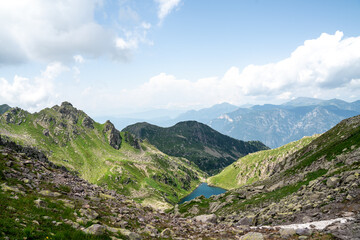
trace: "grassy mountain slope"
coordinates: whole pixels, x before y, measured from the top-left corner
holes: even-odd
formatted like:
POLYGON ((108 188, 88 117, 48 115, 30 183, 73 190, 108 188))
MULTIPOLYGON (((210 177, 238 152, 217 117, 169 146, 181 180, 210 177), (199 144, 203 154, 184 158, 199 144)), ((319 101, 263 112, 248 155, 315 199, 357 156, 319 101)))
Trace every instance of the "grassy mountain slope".
POLYGON ((11 108, 10 106, 6 104, 2 104, 1 106, 0 104, 0 115, 4 113, 11 108))
POLYGON ((198 214, 207 213, 214 213, 224 216, 225 221, 252 224, 269 224, 290 223, 334 218, 348 214, 353 215, 359 214, 360 204, 360 115, 342 121, 333 128, 315 139, 296 152, 287 156, 274 167, 277 171, 274 175, 257 182, 229 191, 224 194, 199 201, 191 201, 179 206, 179 212, 185 216, 190 215, 189 210, 196 207, 198 214))
POLYGON ((12 240, 25 239, 46 239, 58 240, 101 239, 106 240, 119 239, 207 239, 210 235, 216 239, 239 239, 245 232, 237 231, 234 227, 211 223, 195 224, 187 219, 178 219, 169 214, 141 205, 123 195, 119 194, 114 191, 91 184, 63 168, 52 163, 41 153, 29 147, 23 147, 5 140, 0 137, 0 238, 12 240))
POLYGON ((246 142, 234 139, 218 132, 212 129, 206 125, 195 121, 185 121, 168 128, 163 128, 146 123, 139 123, 126 127, 123 131, 128 131, 141 139, 146 139, 160 150, 172 156, 184 157, 195 163, 202 170, 212 174, 227 166, 242 156, 257 151, 267 149, 267 147, 260 142, 256 141, 252 141, 246 142))
POLYGON ((75 108, 70 104, 65 102, 60 106, 45 109, 37 113, 31 114, 18 108, 11 109, 0 117, 0 134, 7 136, 21 144, 34 146, 44 151, 52 162, 64 166, 70 170, 78 172, 81 177, 93 183, 107 186, 144 203, 159 207, 170 207, 169 203, 175 203, 199 184, 202 173, 198 168, 187 160, 182 158, 171 157, 161 152, 147 142, 141 142, 134 138, 128 133, 120 132, 109 122, 101 124, 95 122, 83 112, 75 108))
POLYGON ((318 136, 313 136, 311 137, 305 137, 300 140, 292 142, 281 147, 275 149, 265 150, 249 154, 241 158, 237 161, 227 167, 218 174, 209 178, 208 181, 209 184, 227 189, 232 189, 240 187, 240 186, 250 184, 257 181, 262 180, 270 176, 274 175, 277 171, 275 167, 277 165, 287 157, 300 149, 308 144, 318 136))

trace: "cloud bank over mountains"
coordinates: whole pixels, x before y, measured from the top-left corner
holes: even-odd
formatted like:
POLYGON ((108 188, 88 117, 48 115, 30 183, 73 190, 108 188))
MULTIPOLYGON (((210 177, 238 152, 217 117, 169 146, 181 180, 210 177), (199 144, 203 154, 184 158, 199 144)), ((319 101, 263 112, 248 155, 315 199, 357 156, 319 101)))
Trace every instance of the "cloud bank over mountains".
POLYGON ((307 40, 292 52, 289 57, 280 61, 263 65, 249 65, 241 70, 237 67, 232 67, 221 77, 214 77, 201 79, 194 81, 179 79, 169 74, 163 73, 153 77, 147 82, 136 88, 122 91, 121 102, 129 99, 136 104, 136 99, 141 97, 146 100, 142 102, 138 102, 139 106, 145 103, 151 106, 172 107, 196 107, 224 102, 229 102, 235 104, 242 104, 247 102, 285 100, 300 96, 327 98, 335 97, 339 94, 355 98, 360 96, 360 37, 344 38, 342 32, 338 31, 334 34, 323 33, 316 39, 307 40))

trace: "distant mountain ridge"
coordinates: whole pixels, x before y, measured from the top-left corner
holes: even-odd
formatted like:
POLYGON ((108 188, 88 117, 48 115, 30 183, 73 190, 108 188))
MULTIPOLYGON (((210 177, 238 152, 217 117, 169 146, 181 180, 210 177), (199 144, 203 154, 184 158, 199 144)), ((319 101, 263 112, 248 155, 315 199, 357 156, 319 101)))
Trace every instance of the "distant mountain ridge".
POLYGON ((230 113, 226 113, 207 123, 210 126, 222 133, 241 140, 259 140, 271 148, 275 148, 300 139, 305 136, 310 136, 322 133, 328 130, 342 120, 360 114, 360 101, 356 101, 351 103, 336 99, 328 100, 324 100, 305 98, 300 98, 281 105, 273 105, 269 104, 263 105, 257 105, 250 108, 240 108, 230 113))
POLYGON ((170 155, 180 157, 184 157, 195 163, 202 170, 211 174, 227 166, 236 160, 241 156, 261 150, 268 149, 263 143, 256 141, 244 142, 222 134, 218 132, 206 125, 195 121, 183 121, 185 122, 180 122, 173 126, 168 128, 164 128, 149 124, 150 123, 138 123, 127 127, 122 131, 127 131, 133 134, 140 139, 147 140, 161 151, 170 155))
POLYGON ((1 106, 0 104, 0 115, 4 113, 11 108, 10 106, 6 104, 2 104, 1 106))

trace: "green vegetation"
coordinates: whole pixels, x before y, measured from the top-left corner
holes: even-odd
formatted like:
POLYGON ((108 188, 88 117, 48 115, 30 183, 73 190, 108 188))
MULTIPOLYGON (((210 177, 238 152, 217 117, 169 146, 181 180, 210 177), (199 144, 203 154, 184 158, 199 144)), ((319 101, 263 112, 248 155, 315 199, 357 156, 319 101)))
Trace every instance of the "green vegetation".
POLYGON ((208 183, 229 189, 234 188, 218 198, 202 199, 202 201, 193 201, 179 205, 179 212, 187 216, 191 214, 189 210, 194 206, 199 209, 199 214, 209 213, 209 209, 214 209, 214 206, 222 206, 216 209, 214 213, 225 216, 237 212, 251 215, 253 212, 270 211, 269 215, 265 215, 263 220, 271 222, 275 218, 271 215, 276 215, 279 221, 287 214, 292 214, 297 210, 293 207, 300 203, 306 204, 310 207, 325 206, 333 201, 345 201, 348 195, 345 190, 352 187, 343 179, 359 170, 359 163, 356 151, 360 148, 360 115, 343 121, 327 132, 319 136, 307 137, 279 148, 254 153, 240 159, 235 163, 226 168, 219 174, 208 179, 208 183), (343 189, 338 192, 328 185, 327 179, 333 176, 337 179, 342 178, 339 189, 343 189), (328 199, 319 199, 318 203, 312 205, 312 192, 327 195, 328 199))
POLYGON ((138 123, 127 127, 123 130, 133 133, 137 138, 146 139, 161 151, 172 156, 184 157, 195 163, 202 170, 210 174, 214 174, 225 167, 232 163, 240 157, 260 150, 269 149, 265 145, 257 141, 252 141, 246 142, 234 139, 222 134, 203 124, 193 121, 185 121, 168 128, 163 128, 146 123, 138 123))
POLYGON ((280 162, 290 155, 307 145, 312 141, 318 137, 316 135, 311 137, 305 137, 300 140, 292 142, 281 147, 274 149, 261 151, 254 153, 248 155, 239 159, 239 160, 225 168, 223 171, 216 175, 209 178, 208 181, 209 184, 213 185, 227 189, 234 189, 239 187, 243 185, 247 185, 259 180, 262 180, 266 178, 271 174, 273 170, 271 167, 280 162))
POLYGON ((61 105, 45 109, 37 113, 31 114, 20 109, 11 109, 0 118, 0 134, 10 137, 19 144, 33 146, 43 151, 51 161, 79 174, 83 178, 92 183, 103 185, 134 198, 141 202, 155 206, 170 207, 170 203, 176 203, 184 196, 190 193, 200 182, 201 178, 205 176, 204 173, 186 159, 169 156, 161 152, 147 142, 141 142, 134 138, 128 133, 124 132, 118 133, 111 123, 100 124, 93 121, 83 112, 73 107, 68 102, 61 105), (114 142, 120 142, 120 148, 116 149, 112 146, 114 142), (165 175, 166 179, 157 178, 157 176, 165 175))
MULTIPOLYGON (((30 191, 23 181, 13 178, 6 178, 2 175, 0 179, 0 234, 12 237, 9 239, 55 239, 110 239, 107 234, 98 236, 86 234, 82 231, 78 230, 67 224, 63 223, 64 219, 75 221, 74 210, 64 205, 62 201, 58 201, 57 199, 52 197, 40 196, 35 192, 30 191), (34 202, 41 197, 41 204, 47 207, 36 207, 34 202), (4 190, 8 188, 17 190, 4 192, 4 190), (23 190, 19 192, 18 188, 23 190), (10 187, 6 186, 10 183, 10 187)), ((1 173, 7 168, 6 164, 11 156, 5 157, 0 153, 0 167, 1 173)), ((52 183, 43 183, 41 187, 55 189, 52 183)), ((61 186, 54 190, 62 191, 70 191, 69 187, 65 186, 61 186)), ((13 164, 12 169, 18 169, 13 164)))

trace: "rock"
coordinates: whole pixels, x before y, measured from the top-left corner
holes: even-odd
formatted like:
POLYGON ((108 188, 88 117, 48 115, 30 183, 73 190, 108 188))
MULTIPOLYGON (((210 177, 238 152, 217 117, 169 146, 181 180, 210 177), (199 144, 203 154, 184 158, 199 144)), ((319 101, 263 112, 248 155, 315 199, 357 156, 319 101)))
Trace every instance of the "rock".
POLYGON ((94 129, 93 123, 94 125, 94 120, 87 116, 83 119, 82 125, 87 128, 94 129))
POLYGON ((112 196, 107 194, 100 193, 99 196, 100 198, 105 199, 114 199, 116 198, 112 196))
POLYGON ((225 205, 226 205, 226 202, 220 203, 222 202, 211 202, 209 205, 209 211, 212 213, 214 213, 225 205))
POLYGON ((43 135, 48 137, 49 135, 50 137, 50 133, 49 129, 44 129, 43 131, 43 135))
POLYGON ((129 239, 132 240, 141 240, 141 236, 138 234, 130 231, 126 229, 120 228, 119 230, 121 234, 125 236, 129 239))
POLYGON ((88 219, 92 220, 96 219, 99 215, 96 211, 89 209, 80 209, 79 211, 82 216, 86 216, 88 219))
POLYGON ((254 232, 250 232, 246 234, 241 237, 240 236, 240 240, 263 240, 264 238, 263 234, 262 233, 254 232))
POLYGON ((195 205, 190 209, 189 208, 188 212, 194 215, 198 214, 200 211, 201 210, 199 210, 197 205, 195 205))
POLYGON ((101 235, 105 233, 105 231, 106 227, 102 225, 98 224, 94 224, 84 230, 85 233, 97 235, 101 235))
POLYGON ((255 216, 247 216, 242 218, 238 221, 239 226, 240 225, 252 225, 253 221, 255 216))
POLYGON ((160 234, 160 236, 163 238, 170 238, 173 234, 173 232, 168 228, 164 229, 160 234))
POLYGON ((22 194, 22 195, 26 195, 24 194, 26 193, 20 190, 16 187, 12 186, 8 186, 4 183, 0 185, 3 191, 10 191, 22 194))
POLYGON ((40 199, 36 199, 38 200, 34 200, 35 206, 39 208, 40 207, 44 207, 46 205, 44 201, 40 199))
POLYGON ((302 220, 304 223, 311 222, 312 221, 311 217, 307 216, 304 216, 302 219, 302 220))
POLYGON ((61 194, 57 192, 52 192, 48 190, 43 190, 38 193, 41 195, 51 197, 57 197, 61 196, 61 194))
POLYGON ((337 186, 340 180, 339 178, 335 177, 331 177, 327 180, 326 184, 328 187, 332 187, 332 188, 337 186))
POLYGON ((357 179, 358 178, 354 175, 352 175, 348 176, 345 180, 345 183, 349 183, 357 179))
POLYGON ((306 236, 311 236, 313 231, 310 229, 296 229, 296 234, 306 236))
POLYGON ((215 214, 212 214, 208 215, 200 215, 193 218, 195 220, 199 222, 202 222, 207 223, 205 222, 212 223, 217 223, 217 216, 215 214))
POLYGON ((37 220, 34 220, 31 222, 37 225, 40 225, 38 221, 37 220))
POLYGON ((132 232, 128 235, 129 240, 141 240, 142 239, 140 235, 136 233, 132 232))
POLYGON ((103 131, 108 134, 108 141, 110 145, 114 148, 118 150, 120 147, 122 140, 120 133, 109 120, 107 122, 106 120, 105 126, 103 131))
POLYGON ((260 185, 253 188, 256 190, 262 190, 266 187, 264 185, 260 185))
POLYGON ((280 229, 280 231, 279 232, 282 238, 288 238, 296 234, 296 233, 295 229, 287 228, 283 228, 285 229, 280 229))
POLYGON ((284 180, 281 180, 281 181, 273 185, 267 190, 272 191, 273 191, 284 186, 284 180))

